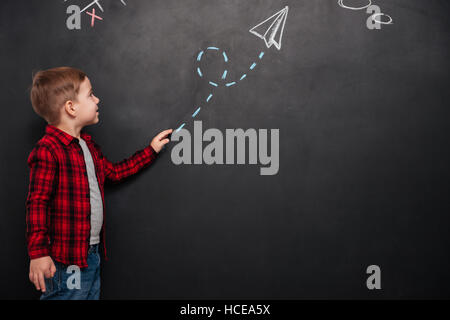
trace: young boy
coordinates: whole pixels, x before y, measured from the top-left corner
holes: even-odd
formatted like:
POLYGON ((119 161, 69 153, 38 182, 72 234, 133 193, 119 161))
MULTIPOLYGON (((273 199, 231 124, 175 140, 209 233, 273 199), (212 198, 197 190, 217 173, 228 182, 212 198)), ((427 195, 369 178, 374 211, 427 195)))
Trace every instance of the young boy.
POLYGON ((147 147, 136 152, 129 158, 117 163, 113 163, 103 156, 100 148, 93 140, 91 136, 82 130, 85 126, 99 123, 98 104, 100 100, 94 96, 89 78, 81 71, 67 66, 38 72, 34 77, 31 92, 31 100, 34 111, 48 122, 43 139, 38 141, 28 158, 28 164, 30 168, 30 182, 26 205, 26 234, 28 253, 31 259, 29 277, 37 289, 42 291, 41 299, 99 299, 100 289, 100 257, 98 251, 99 243, 103 242, 103 252, 106 260, 105 236, 104 183, 106 179, 117 182, 136 173, 153 162, 164 145, 169 142, 168 135, 172 133, 172 129, 166 130, 158 134, 147 147))

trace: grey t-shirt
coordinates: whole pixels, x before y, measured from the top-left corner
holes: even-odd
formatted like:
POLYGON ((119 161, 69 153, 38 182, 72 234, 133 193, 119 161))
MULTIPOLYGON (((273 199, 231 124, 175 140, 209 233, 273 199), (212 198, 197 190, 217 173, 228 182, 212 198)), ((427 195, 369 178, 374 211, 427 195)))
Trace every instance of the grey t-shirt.
POLYGON ((100 232, 102 227, 103 221, 103 205, 101 196, 96 175, 94 163, 91 154, 85 141, 80 138, 80 145, 83 151, 88 177, 90 192, 91 218, 91 224, 90 245, 97 244, 100 242, 100 232))

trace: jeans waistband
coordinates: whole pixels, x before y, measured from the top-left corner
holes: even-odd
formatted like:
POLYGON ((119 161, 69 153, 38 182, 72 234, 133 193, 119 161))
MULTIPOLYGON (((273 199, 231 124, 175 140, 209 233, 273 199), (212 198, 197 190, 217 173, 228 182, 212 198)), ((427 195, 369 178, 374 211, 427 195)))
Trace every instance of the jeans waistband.
POLYGON ((93 253, 97 253, 98 251, 98 249, 99 245, 97 244, 93 244, 95 245, 89 245, 88 254, 93 253))

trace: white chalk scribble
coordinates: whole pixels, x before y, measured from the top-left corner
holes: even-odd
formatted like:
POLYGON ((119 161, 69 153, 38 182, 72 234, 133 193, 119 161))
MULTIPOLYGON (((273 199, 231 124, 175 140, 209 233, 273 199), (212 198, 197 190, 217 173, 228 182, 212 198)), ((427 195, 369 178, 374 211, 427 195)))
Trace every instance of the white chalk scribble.
POLYGON ((384 13, 375 13, 370 17, 375 23, 382 24, 392 24, 393 22, 393 21, 392 17, 384 13), (388 21, 382 21, 375 18, 383 16, 390 18, 389 19, 388 21))
POLYGON ((366 0, 366 2, 368 1, 368 3, 367 4, 363 6, 357 7, 348 6, 344 4, 344 0, 338 0, 338 4, 343 8, 353 10, 362 10, 368 8, 370 5, 371 7, 372 2, 371 0, 366 0))

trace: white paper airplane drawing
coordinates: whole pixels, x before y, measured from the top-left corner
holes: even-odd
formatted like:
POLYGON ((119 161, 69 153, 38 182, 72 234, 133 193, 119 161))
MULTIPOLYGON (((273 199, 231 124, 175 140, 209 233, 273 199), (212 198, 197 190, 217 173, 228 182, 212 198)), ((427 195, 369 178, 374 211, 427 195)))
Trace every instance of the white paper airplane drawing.
POLYGON ((286 7, 252 28, 249 32, 264 40, 268 49, 273 45, 279 50, 281 49, 281 45, 283 33, 289 9, 287 5, 286 7))

